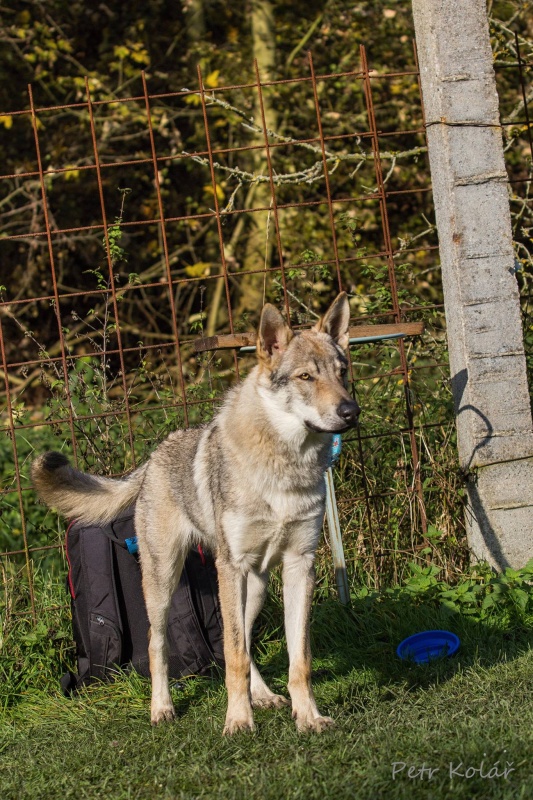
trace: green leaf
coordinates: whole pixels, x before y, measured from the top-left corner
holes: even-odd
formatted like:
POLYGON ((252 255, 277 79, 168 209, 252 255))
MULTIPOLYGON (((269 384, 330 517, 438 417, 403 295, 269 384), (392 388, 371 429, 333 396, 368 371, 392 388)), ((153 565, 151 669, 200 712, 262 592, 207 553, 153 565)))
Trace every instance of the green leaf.
POLYGON ((530 596, 527 592, 521 589, 516 588, 512 590, 511 595, 513 599, 517 604, 522 611, 525 611, 527 607, 529 602, 530 596))

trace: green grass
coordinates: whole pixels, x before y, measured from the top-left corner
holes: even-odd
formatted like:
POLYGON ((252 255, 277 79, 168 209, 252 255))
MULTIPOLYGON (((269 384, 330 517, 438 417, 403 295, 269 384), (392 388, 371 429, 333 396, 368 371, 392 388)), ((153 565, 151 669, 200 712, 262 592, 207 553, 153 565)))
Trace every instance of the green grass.
MULTIPOLYGON (((52 608, 60 587, 40 576, 40 597, 46 598, 37 630, 27 622, 11 620, 2 646, 3 712, 0 733, 0 782, 2 800, 108 797, 112 800, 169 798, 306 798, 369 798, 454 798, 532 798, 533 774, 530 763, 533 741, 533 632, 529 607, 502 606, 485 616, 461 613, 421 590, 355 598, 351 609, 342 608, 333 598, 318 598, 313 615, 314 684, 320 709, 336 719, 336 728, 321 735, 298 735, 288 710, 256 712, 256 733, 224 738, 225 691, 221 679, 190 679, 173 689, 178 715, 176 723, 152 729, 149 720, 149 682, 136 675, 121 675, 115 683, 90 686, 78 699, 65 699, 59 693, 58 678, 69 662, 68 617, 64 609, 52 608), (442 626, 459 634, 462 648, 456 657, 424 666, 403 663, 393 655, 398 642, 413 631, 442 626), (449 762, 463 775, 467 768, 479 768, 483 760, 485 774, 499 761, 500 772, 508 761, 513 770, 507 778, 449 777, 449 762), (437 770, 432 777, 407 778, 407 768, 424 766, 437 770), (408 767, 393 780, 392 763, 405 762, 408 767)), ((281 633, 281 607, 274 595, 259 622, 257 658, 269 683, 279 691, 285 691, 287 664, 281 633)))

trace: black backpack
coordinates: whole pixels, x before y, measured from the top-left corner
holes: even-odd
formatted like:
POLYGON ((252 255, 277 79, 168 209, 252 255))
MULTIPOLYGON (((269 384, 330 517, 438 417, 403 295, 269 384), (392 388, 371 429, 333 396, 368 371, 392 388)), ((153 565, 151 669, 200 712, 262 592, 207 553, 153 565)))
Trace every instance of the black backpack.
MULTIPOLYGON (((142 591, 141 574, 134 528, 134 508, 129 508, 108 525, 100 526, 72 522, 66 533, 66 551, 69 568, 67 584, 71 599, 73 633, 76 649, 78 675, 69 671, 60 681, 65 694, 71 694, 94 679, 112 680, 117 667, 128 669, 132 667, 142 675, 149 676, 148 641, 149 624, 142 591)), ((217 576, 213 558, 199 547, 191 550, 186 560, 179 584, 172 598, 167 630, 169 662, 169 674, 172 678, 208 674, 215 665, 224 667, 222 622, 218 594, 217 576)))

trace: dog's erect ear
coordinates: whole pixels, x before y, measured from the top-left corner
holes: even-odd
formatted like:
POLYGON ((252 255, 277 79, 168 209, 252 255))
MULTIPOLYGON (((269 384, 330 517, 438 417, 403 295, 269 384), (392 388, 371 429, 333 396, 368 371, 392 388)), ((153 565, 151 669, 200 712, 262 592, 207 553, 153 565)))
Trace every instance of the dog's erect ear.
POLYGON ((286 349, 290 341, 293 337, 293 333, 281 314, 273 305, 267 303, 264 307, 261 316, 257 341, 257 354, 259 358, 268 361, 280 354, 286 349))
POLYGON ((336 298, 326 313, 314 327, 313 330, 329 334, 340 347, 344 350, 348 347, 349 339, 349 329, 350 309, 348 299, 346 293, 342 292, 336 298))

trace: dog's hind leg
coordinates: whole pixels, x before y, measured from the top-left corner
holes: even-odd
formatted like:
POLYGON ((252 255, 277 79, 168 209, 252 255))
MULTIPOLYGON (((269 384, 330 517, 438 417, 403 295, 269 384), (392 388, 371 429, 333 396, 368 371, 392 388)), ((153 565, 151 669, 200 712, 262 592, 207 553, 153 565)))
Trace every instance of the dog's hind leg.
POLYGON ((268 578, 268 572, 260 573, 250 571, 247 576, 245 619, 246 648, 250 659, 250 678, 252 706, 260 708, 278 708, 289 704, 287 698, 272 692, 261 676, 251 656, 251 645, 253 625, 264 603, 267 590, 268 578))
POLYGON ((170 695, 168 673, 168 653, 166 633, 170 602, 179 580, 185 557, 180 556, 174 565, 144 558, 143 563, 143 589, 148 617, 150 625, 148 651, 152 685, 151 716, 152 726, 164 721, 171 721, 175 716, 174 706, 170 695), (145 565, 148 560, 149 566, 145 565))
POLYGON ((318 732, 333 724, 333 720, 320 714, 316 705, 311 684, 310 614, 315 580, 314 556, 310 554, 299 555, 288 553, 284 556, 283 577, 283 586, 286 636, 289 656, 289 679, 288 686, 292 702, 292 714, 299 730, 318 732))
POLYGON ((152 726, 164 721, 170 721, 176 716, 169 689, 168 670, 168 653, 166 635, 168 616, 171 599, 179 581, 186 555, 186 549, 169 528, 169 520, 156 515, 141 519, 139 513, 136 517, 136 530, 141 531, 140 544, 143 590, 150 628, 148 650, 152 685, 151 718, 152 726), (157 548, 160 541, 163 546, 162 551, 157 548))
POLYGON ((219 586, 219 593, 224 629, 224 649, 228 703, 224 734, 232 734, 239 731, 253 730, 254 726, 250 692, 250 657, 247 650, 245 630, 246 576, 241 571, 219 555, 216 562, 219 586))

